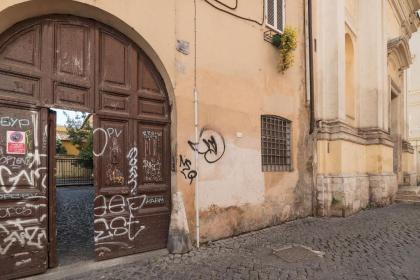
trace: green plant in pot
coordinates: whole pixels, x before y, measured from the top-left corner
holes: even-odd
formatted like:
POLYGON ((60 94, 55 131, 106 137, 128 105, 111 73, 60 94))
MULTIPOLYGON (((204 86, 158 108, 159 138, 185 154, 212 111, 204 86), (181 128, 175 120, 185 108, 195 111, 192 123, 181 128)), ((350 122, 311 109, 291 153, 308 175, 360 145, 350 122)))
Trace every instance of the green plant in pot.
POLYGON ((293 65, 294 61, 294 56, 293 54, 297 47, 297 33, 295 29, 291 27, 286 27, 282 34, 275 34, 272 39, 272 44, 279 49, 279 58, 277 66, 279 72, 283 73, 293 65))

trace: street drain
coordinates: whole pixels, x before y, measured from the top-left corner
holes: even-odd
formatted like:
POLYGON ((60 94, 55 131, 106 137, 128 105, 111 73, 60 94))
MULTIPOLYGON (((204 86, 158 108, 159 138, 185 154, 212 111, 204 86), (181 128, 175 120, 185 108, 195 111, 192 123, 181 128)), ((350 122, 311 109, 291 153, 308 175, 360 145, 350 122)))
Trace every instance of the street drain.
POLYGON ((322 257, 326 254, 324 252, 312 250, 312 249, 306 246, 296 244, 292 244, 278 249, 272 249, 272 254, 285 261, 291 263, 293 263, 306 260, 311 259, 318 257, 322 257))

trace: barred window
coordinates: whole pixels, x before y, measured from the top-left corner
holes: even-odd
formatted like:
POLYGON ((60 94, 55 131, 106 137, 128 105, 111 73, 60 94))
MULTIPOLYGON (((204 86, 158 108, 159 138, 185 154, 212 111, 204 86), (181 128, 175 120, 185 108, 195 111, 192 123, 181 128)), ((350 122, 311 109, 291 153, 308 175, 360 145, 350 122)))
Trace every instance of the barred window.
POLYGON ((291 156, 291 122, 288 120, 277 116, 267 115, 263 115, 261 118, 262 163, 262 171, 291 171, 292 167, 291 156))

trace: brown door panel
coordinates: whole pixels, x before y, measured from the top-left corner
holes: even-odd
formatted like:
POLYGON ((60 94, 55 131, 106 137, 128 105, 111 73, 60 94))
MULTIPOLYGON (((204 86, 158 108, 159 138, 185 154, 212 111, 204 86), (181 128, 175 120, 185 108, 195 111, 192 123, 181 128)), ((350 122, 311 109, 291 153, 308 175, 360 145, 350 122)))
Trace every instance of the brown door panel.
POLYGON ((24 108, 0 106, 0 217, 0 264, 0 274, 9 279, 13 275, 25 276, 47 270, 48 240, 48 198, 47 194, 48 184, 48 167, 47 163, 48 145, 48 116, 47 109, 34 110, 30 111, 24 108), (38 252, 35 258, 33 251, 38 252))

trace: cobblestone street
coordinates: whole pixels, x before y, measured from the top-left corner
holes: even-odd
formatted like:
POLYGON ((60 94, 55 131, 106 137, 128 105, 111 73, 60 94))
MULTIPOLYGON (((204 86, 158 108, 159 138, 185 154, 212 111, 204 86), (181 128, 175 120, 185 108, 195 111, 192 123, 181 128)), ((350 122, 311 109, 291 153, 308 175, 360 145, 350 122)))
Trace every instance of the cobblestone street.
POLYGON ((75 262, 94 258, 93 231, 93 208, 94 188, 91 186, 85 186, 83 187, 61 187, 57 188, 57 238, 59 265, 63 265, 70 264, 75 262))
POLYGON ((146 262, 126 264, 108 268, 103 270, 80 274, 65 279, 381 279, 420 279, 420 204, 399 204, 384 208, 366 210, 348 218, 306 218, 248 234, 207 244, 185 255, 169 255, 152 259, 146 262), (273 254, 273 250, 281 248, 290 244, 300 244, 325 253, 324 257, 315 256, 296 262, 288 262, 273 254))

